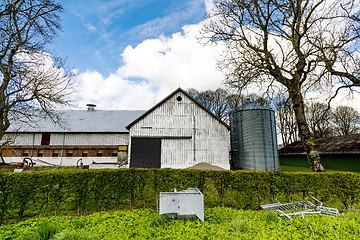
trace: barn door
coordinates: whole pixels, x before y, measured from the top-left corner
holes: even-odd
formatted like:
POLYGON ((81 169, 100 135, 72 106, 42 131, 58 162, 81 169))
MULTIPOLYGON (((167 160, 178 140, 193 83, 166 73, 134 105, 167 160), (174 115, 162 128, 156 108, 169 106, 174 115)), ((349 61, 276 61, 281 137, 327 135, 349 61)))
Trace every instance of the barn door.
POLYGON ((160 168, 161 166, 161 139, 145 138, 132 138, 131 141, 131 154, 130 167, 149 168, 160 168))

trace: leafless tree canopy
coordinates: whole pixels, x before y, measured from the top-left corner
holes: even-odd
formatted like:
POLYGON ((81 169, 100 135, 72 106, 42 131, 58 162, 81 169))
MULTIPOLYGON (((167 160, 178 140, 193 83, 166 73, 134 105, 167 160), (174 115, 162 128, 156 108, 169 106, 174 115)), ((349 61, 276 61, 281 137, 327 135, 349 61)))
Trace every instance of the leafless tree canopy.
POLYGON ((316 139, 318 138, 322 138, 329 137, 333 135, 333 129, 331 119, 332 121, 332 115, 330 109, 328 109, 328 105, 324 103, 316 102, 312 102, 307 104, 305 109, 306 111, 307 118, 311 132, 316 139))
POLYGON ((224 89, 219 88, 214 91, 210 90, 203 91, 199 91, 195 89, 188 89, 187 91, 192 97, 209 110, 221 119, 226 121, 228 118, 228 112, 238 107, 240 99, 238 94, 230 94, 224 89))
POLYGON ((287 97, 279 95, 273 99, 273 103, 276 113, 276 123, 278 132, 280 135, 282 142, 284 146, 291 144, 293 142, 298 141, 298 131, 296 121, 293 110, 292 111, 291 104, 291 100, 287 97))
POLYGON ((299 136, 303 142, 312 171, 324 171, 319 155, 315 147, 314 140, 306 121, 303 94, 310 89, 336 87, 347 87, 360 86, 359 69, 359 0, 345 0, 339 1, 323 0, 215 0, 215 7, 208 17, 208 23, 204 28, 203 36, 211 42, 223 42, 227 47, 227 51, 220 63, 227 75, 227 83, 235 88, 256 87, 266 87, 275 83, 285 88, 291 100, 299 131, 299 136))
POLYGON ((220 88, 213 90, 199 91, 195 89, 188 89, 187 92, 196 100, 213 113, 217 116, 224 121, 228 121, 228 115, 232 110, 239 109, 247 109, 249 105, 263 108, 270 108, 270 101, 262 97, 255 94, 243 95, 236 93, 220 88))
POLYGON ((5 132, 9 127, 12 121, 29 120, 34 115, 45 113, 52 118, 56 117, 51 110, 55 107, 69 104, 70 85, 72 81, 72 75, 65 71, 63 62, 58 58, 50 56, 45 50, 46 45, 52 41, 58 30, 60 30, 59 18, 59 14, 62 10, 61 4, 51 0, 5 0, 0 2, 0 85, 0 140, 3 137, 5 132))
POLYGON ((333 120, 335 133, 338 135, 348 135, 356 133, 360 130, 358 126, 360 118, 359 112, 357 112, 354 108, 346 106, 337 106, 333 112, 333 120))

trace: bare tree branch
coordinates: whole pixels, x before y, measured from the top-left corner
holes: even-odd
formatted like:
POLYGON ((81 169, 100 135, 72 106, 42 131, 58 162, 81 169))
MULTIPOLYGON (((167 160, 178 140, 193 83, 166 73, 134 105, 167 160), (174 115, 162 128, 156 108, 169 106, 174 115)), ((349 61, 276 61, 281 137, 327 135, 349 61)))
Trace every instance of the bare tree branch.
POLYGON ((360 0, 344 0, 340 1, 322 0, 315 1, 307 0, 215 0, 215 6, 208 18, 208 23, 204 28, 204 37, 213 42, 223 42, 228 49, 219 63, 226 74, 226 81, 229 86, 236 88, 249 88, 261 86, 272 85, 272 81, 285 87, 290 98, 296 119, 299 136, 303 142, 312 171, 324 171, 316 146, 305 115, 304 93, 320 87, 333 86, 339 87, 360 86, 360 54, 359 49, 360 25, 358 8, 360 0))
POLYGON ((61 4, 54 0, 7 0, 0 2, 0 80, 0 139, 2 139, 6 131, 14 121, 18 121, 29 122, 34 121, 34 117, 45 115, 57 122, 58 118, 53 110, 56 107, 72 104, 69 97, 72 91, 71 85, 73 81, 73 75, 65 69, 63 61, 59 58, 50 56, 45 50, 46 45, 51 42, 61 28, 59 14, 62 10, 61 4))

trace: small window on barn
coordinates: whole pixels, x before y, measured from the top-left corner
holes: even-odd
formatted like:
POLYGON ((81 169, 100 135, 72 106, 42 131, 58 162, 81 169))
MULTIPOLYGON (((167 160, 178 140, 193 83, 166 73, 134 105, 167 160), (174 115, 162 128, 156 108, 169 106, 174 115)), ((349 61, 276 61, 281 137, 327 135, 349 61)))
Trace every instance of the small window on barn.
POLYGON ((58 157, 59 155, 59 150, 53 150, 52 158, 53 157, 58 157))
POLYGON ((68 157, 72 157, 73 155, 73 150, 67 150, 66 155, 68 157))
POLYGON ((29 152, 31 151, 27 150, 24 150, 22 156, 24 157, 28 157, 29 156, 29 152))
POLYGON ((117 157, 118 151, 116 150, 112 150, 112 157, 117 157))
POLYGON ((182 97, 181 96, 177 96, 176 100, 180 102, 181 100, 182 102, 182 97))
POLYGON ((38 157, 43 157, 44 153, 44 150, 38 150, 37 158, 38 157))
POLYGON ((50 143, 50 133, 43 133, 42 136, 41 141, 41 145, 49 145, 50 143))
POLYGON ((103 155, 103 150, 97 150, 97 157, 102 157, 103 155))
POLYGON ((87 157, 88 155, 88 150, 83 150, 82 153, 82 157, 87 157))

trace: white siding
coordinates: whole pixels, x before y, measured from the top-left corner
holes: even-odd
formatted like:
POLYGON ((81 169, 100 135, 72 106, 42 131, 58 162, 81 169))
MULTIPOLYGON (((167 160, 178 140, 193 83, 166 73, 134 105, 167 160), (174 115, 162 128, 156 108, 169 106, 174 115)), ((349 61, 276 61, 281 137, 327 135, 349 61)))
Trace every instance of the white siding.
MULTIPOLYGON (((64 145, 76 146, 87 145, 128 145, 129 141, 129 134, 125 133, 114 134, 104 133, 94 133, 84 134, 68 133, 64 134, 58 133, 53 133, 50 137, 50 145, 62 145, 64 141, 64 145), (65 136, 65 142, 64 140, 65 136)), ((7 134, 8 136, 15 137, 14 143, 12 145, 18 146, 25 145, 33 145, 33 141, 35 146, 41 145, 41 140, 42 134, 24 133, 20 133, 18 134, 7 134)))
POLYGON ((162 137, 162 146, 161 161, 162 167, 185 168, 196 164, 200 162, 205 162, 229 169, 228 149, 229 143, 229 132, 227 128, 216 119, 190 99, 185 94, 178 92, 130 128, 130 137, 162 137), (182 96, 182 101, 176 101, 177 96, 182 96), (171 139, 173 137, 178 139, 171 139))
MULTIPOLYGON (((117 158, 115 157, 63 157, 41 157, 40 161, 39 162, 37 157, 31 159, 37 164, 35 165, 38 166, 48 166, 50 165, 45 163, 50 163, 54 165, 67 166, 75 166, 77 165, 77 161, 81 158, 83 160, 83 164, 85 165, 89 165, 93 163, 94 161, 97 163, 106 163, 110 162, 113 163, 117 163, 117 158)), ((6 163, 13 163, 22 162, 24 158, 24 157, 6 157, 4 159, 6 163)))
MULTIPOLYGON (((65 138, 64 145, 79 145, 77 146, 86 145, 128 145, 129 139, 129 135, 127 134, 109 134, 105 133, 103 134, 99 133, 95 134, 77 134, 73 133, 75 134, 65 134, 65 138)), ((50 145, 62 145, 64 136, 63 134, 51 134, 50 141, 50 145)))
POLYGON ((17 133, 19 134, 12 133, 8 133, 4 136, 7 138, 8 138, 12 139, 13 143, 12 141, 11 145, 21 146, 19 145, 32 145, 34 141, 35 145, 41 145, 36 143, 40 143, 41 139, 41 134, 27 133, 17 133))
MULTIPOLYGON (((129 134, 127 133, 115 134, 103 133, 81 134, 71 133, 63 134, 59 133, 55 133, 50 135, 50 146, 62 146, 64 137, 65 136, 64 146, 69 146, 95 146, 118 145, 129 145, 129 134)), ((32 146, 34 141, 35 148, 41 145, 41 141, 42 133, 20 133, 18 134, 7 134, 7 137, 10 137, 14 139, 14 143, 11 145, 18 146, 32 146)), ((43 161, 57 165, 68 166, 76 166, 77 161, 80 157, 72 157, 61 156, 59 157, 40 157, 43 161)), ((83 161, 83 164, 88 165, 95 161, 96 163, 111 162, 117 163, 117 157, 81 157, 83 161)), ((23 161, 23 157, 5 157, 4 159, 6 163, 14 163, 23 161)), ((36 162, 37 166, 48 165, 43 162, 37 161, 36 157, 32 159, 36 162)))
POLYGON ((176 166, 176 168, 186 168, 186 167, 194 165, 193 162, 194 161, 193 154, 192 140, 190 139, 162 139, 161 144, 161 167, 164 168, 170 168, 176 166))

